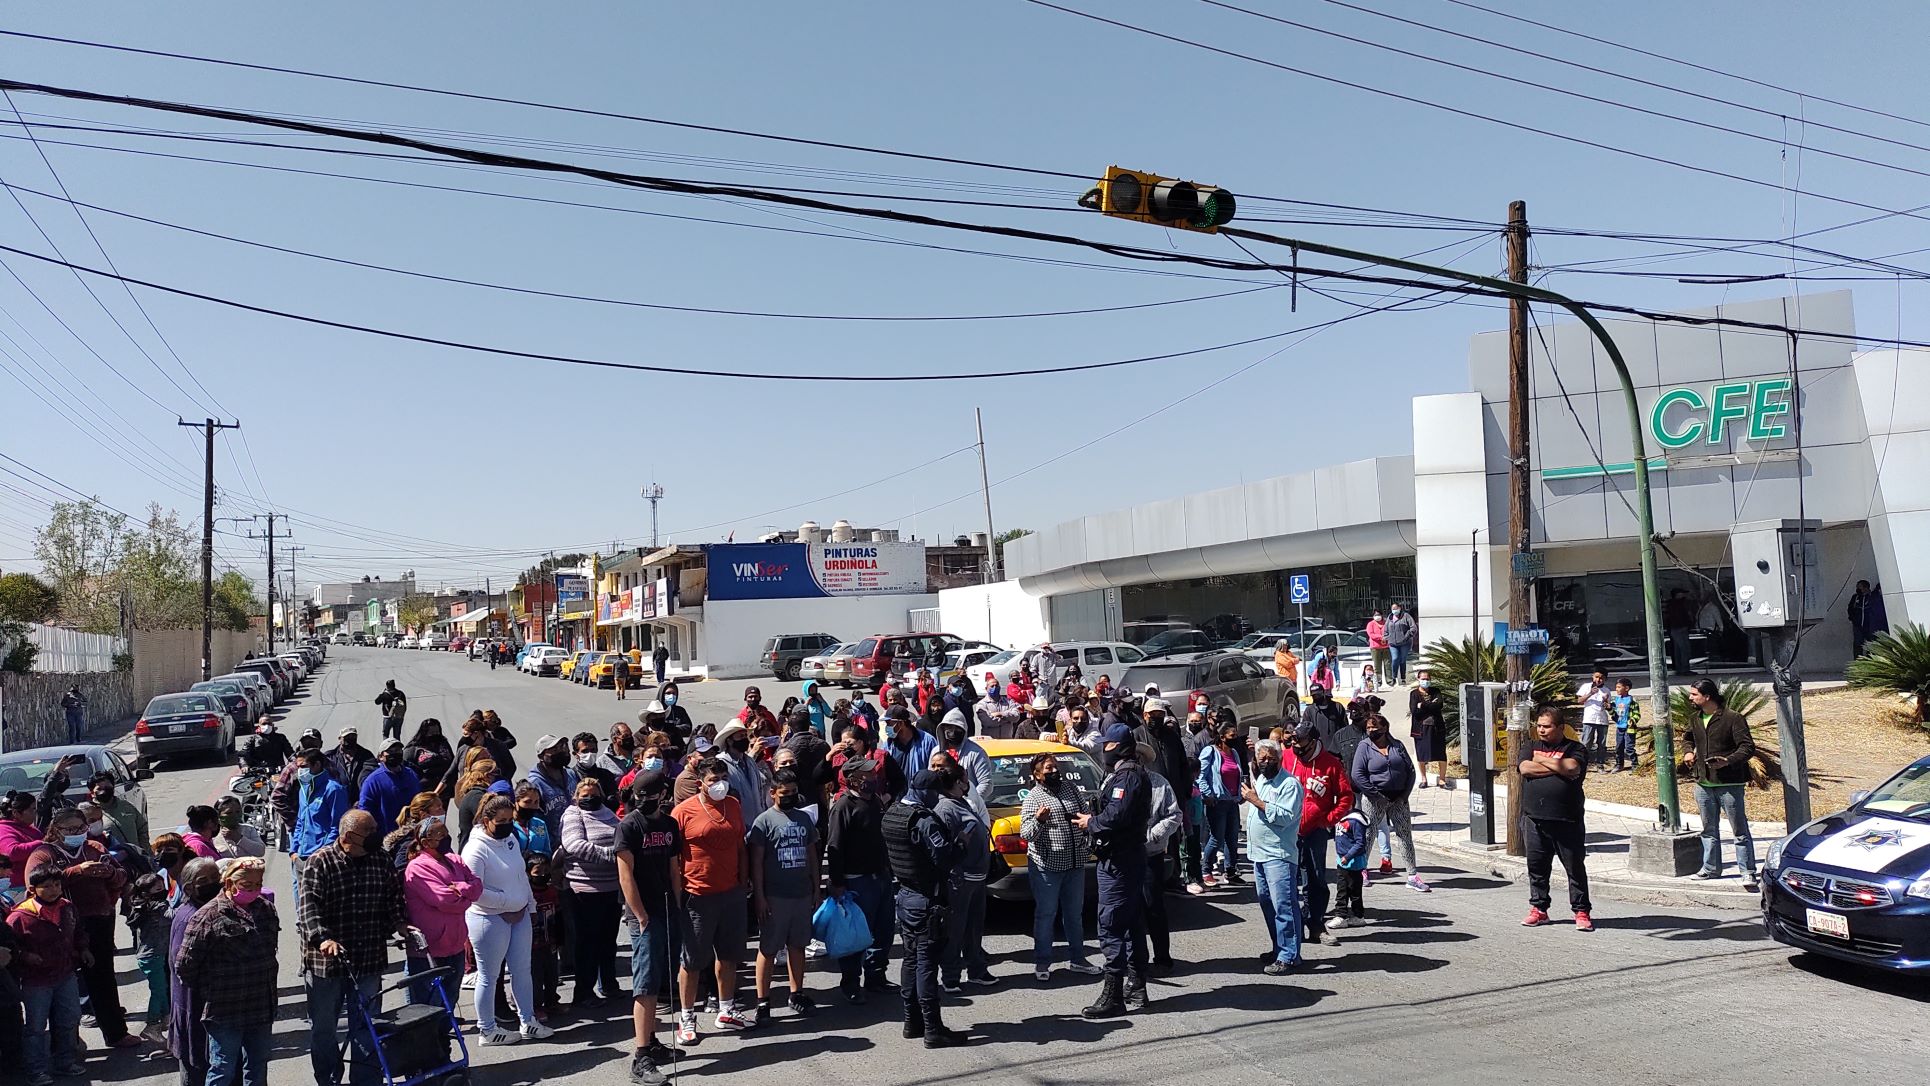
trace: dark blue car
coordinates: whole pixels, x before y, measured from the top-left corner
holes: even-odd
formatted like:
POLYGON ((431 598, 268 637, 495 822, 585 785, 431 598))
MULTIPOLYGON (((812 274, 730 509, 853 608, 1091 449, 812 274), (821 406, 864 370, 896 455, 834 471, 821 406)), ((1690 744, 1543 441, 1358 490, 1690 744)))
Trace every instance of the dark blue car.
POLYGON ((1930 757, 1920 758, 1841 812, 1815 820, 1771 847, 1764 866, 1763 915, 1768 934, 1779 942, 1825 956, 1899 972, 1930 972, 1930 757))

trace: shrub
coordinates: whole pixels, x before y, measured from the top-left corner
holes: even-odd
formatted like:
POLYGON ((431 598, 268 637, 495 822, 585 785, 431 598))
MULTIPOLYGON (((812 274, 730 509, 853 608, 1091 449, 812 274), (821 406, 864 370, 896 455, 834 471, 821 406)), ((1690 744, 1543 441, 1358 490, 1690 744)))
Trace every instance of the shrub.
MULTIPOLYGON (((1752 786, 1766 789, 1781 780, 1779 750, 1761 743, 1763 724, 1755 719, 1769 709, 1772 722, 1769 727, 1773 729, 1773 706, 1771 696, 1758 686, 1738 679, 1730 679, 1721 683, 1720 690, 1725 703, 1729 709, 1751 720, 1751 731, 1757 738, 1756 752, 1749 765, 1752 786)), ((1688 685, 1671 687, 1670 698, 1672 732, 1678 767, 1686 747, 1690 726, 1699 719, 1699 711, 1689 699, 1688 685)), ((1644 726, 1637 733, 1638 763, 1645 760, 1653 764, 1653 732, 1644 726)), ((1681 781, 1693 780, 1693 770, 1678 776, 1681 781)))
POLYGON ((1926 722, 1926 706, 1930 701, 1930 632, 1920 625, 1908 624, 1867 642, 1865 655, 1852 661, 1846 671, 1847 683, 1854 688, 1881 690, 1911 697, 1914 703, 1914 718, 1919 723, 1926 722))
MULTIPOLYGON (((1491 641, 1463 638, 1456 642, 1442 637, 1425 648, 1422 664, 1430 671, 1430 676, 1443 692, 1443 707, 1449 742, 1458 742, 1460 736, 1459 687, 1465 683, 1505 681, 1506 663, 1504 648, 1491 641)), ((1552 655, 1531 669, 1529 677, 1536 706, 1551 705, 1567 706, 1573 703, 1573 683, 1563 657, 1552 655)))

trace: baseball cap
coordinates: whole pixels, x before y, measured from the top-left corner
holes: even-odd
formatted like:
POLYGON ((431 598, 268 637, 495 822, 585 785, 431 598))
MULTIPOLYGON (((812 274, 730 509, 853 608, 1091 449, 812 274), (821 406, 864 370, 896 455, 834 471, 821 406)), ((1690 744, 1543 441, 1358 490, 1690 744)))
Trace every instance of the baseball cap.
POLYGON ((355 725, 347 725, 337 729, 337 735, 338 741, 347 737, 360 735, 355 725))
POLYGON ((1303 742, 1318 738, 1318 730, 1312 722, 1300 723, 1294 734, 1296 742, 1303 742))
POLYGON ((862 772, 871 772, 877 768, 877 762, 870 758, 861 758, 863 759, 847 760, 841 767, 841 773, 862 772))
POLYGON ((633 780, 632 785, 633 790, 641 794, 665 791, 668 781, 666 774, 659 770, 643 771, 633 780))
POLYGON ((551 734, 545 734, 540 737, 536 748, 538 752, 545 752, 565 743, 566 741, 564 737, 551 734))
POLYGON ((1148 683, 1145 687, 1143 693, 1145 697, 1154 698, 1158 697, 1160 693, 1158 686, 1154 683, 1148 683))
POLYGON ((1122 723, 1115 723, 1106 729, 1102 738, 1102 744, 1107 746, 1132 742, 1132 730, 1126 725, 1122 723))
POLYGON ((692 747, 695 752, 701 754, 707 753, 714 749, 714 745, 708 737, 698 736, 693 742, 692 747))
POLYGON ((404 745, 399 739, 391 738, 381 746, 381 753, 385 754, 392 750, 399 751, 403 749, 404 745))
POLYGON ((1165 700, 1155 697, 1150 697, 1145 702, 1143 707, 1145 712, 1150 713, 1157 711, 1170 713, 1170 705, 1165 700))

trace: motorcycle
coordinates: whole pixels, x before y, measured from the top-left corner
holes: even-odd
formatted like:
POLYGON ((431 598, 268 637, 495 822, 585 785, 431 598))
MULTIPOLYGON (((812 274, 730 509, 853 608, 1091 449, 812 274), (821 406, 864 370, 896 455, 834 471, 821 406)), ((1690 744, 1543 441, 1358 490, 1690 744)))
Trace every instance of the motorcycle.
POLYGON ((276 819, 271 800, 271 792, 276 779, 275 775, 264 769, 245 768, 229 781, 229 791, 241 798, 244 824, 254 827, 263 840, 272 842, 277 840, 276 819))

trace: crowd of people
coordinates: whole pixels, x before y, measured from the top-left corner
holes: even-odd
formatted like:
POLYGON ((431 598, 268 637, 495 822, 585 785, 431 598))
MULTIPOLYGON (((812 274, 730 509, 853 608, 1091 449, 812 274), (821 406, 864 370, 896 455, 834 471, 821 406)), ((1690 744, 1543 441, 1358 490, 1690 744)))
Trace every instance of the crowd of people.
MULTIPOLYGON (((110 1048, 166 1045, 188 1086, 266 1083, 281 971, 300 972, 315 1083, 378 1081, 364 1013, 377 1007, 396 950, 414 1003, 451 1006, 482 1047, 544 1042, 558 1017, 631 1017, 633 1082, 663 1084, 683 1051, 706 1037, 814 1012, 826 995, 853 1005, 896 994, 906 1036, 934 1049, 966 1042, 944 1019, 945 996, 996 982, 984 947, 993 770, 980 739, 1037 737, 1072 747, 1033 756, 1017 814, 1034 917, 1032 974, 1043 983, 1056 967, 1097 979, 1087 1018, 1131 1013, 1149 1006, 1148 976, 1175 967, 1166 899, 1252 883, 1264 924, 1259 971, 1280 978, 1303 968, 1303 950, 1363 921, 1370 879, 1431 893, 1417 866, 1409 801, 1415 788, 1445 787, 1438 691, 1422 666, 1409 693, 1411 750, 1393 736, 1378 693, 1358 693, 1344 705, 1316 681, 1298 718, 1258 736, 1203 700, 1176 711, 1154 685, 1133 692, 1074 671, 1035 676, 1026 666, 1008 687, 986 674, 983 693, 964 675, 830 701, 814 682, 773 712, 753 685, 731 719, 698 725, 667 681, 631 727, 539 737, 518 766, 518 741, 492 709, 472 712, 452 735, 424 718, 404 741, 393 683, 382 692, 380 749, 362 747, 357 725, 342 726, 330 748, 313 728, 291 745, 266 724, 245 759, 275 777, 276 841, 263 841, 234 797, 186 809, 183 828, 156 834, 103 773, 78 805, 66 799, 78 756, 60 760, 38 793, 9 792, 0 811, 0 1058, 37 1086, 80 1071, 82 1005, 110 1048), (148 991, 140 1034, 132 1033, 115 982, 116 913, 126 922, 148 991), (278 848, 291 856, 293 901, 264 889, 265 859, 278 848), (1097 962, 1092 958, 1083 917, 1089 866, 1097 884, 1097 962), (837 973, 836 992, 811 993, 813 957, 837 973), (278 937, 292 923, 300 960, 279 960, 278 937)), ((1581 797, 1597 733, 1568 740, 1559 710, 1545 709, 1521 764, 1531 927, 1549 923, 1551 866, 1564 865, 1577 930, 1591 930, 1581 797)), ((1702 712, 1683 760, 1697 774, 1709 871, 1720 870, 1720 821, 1729 815, 1746 880, 1756 877, 1739 790, 1751 751, 1748 726, 1706 681, 1690 693, 1702 712)), ((1583 690, 1585 730, 1633 711, 1599 672, 1583 690)))

